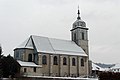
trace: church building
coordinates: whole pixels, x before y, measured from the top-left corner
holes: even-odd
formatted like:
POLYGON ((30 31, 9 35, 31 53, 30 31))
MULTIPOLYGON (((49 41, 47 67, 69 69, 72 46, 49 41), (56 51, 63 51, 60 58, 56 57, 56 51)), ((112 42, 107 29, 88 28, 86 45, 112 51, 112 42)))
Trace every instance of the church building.
POLYGON ((64 77, 68 76, 75 77, 84 77, 88 75, 89 73, 88 61, 89 61, 88 35, 88 28, 86 27, 86 23, 82 20, 81 19, 79 10, 78 8, 78 13, 77 20, 73 23, 71 31, 71 40, 64 40, 51 38, 45 37, 40 36, 32 35, 25 40, 24 42, 14 49, 14 58, 17 60, 21 67, 19 72, 25 76, 55 76, 64 77))

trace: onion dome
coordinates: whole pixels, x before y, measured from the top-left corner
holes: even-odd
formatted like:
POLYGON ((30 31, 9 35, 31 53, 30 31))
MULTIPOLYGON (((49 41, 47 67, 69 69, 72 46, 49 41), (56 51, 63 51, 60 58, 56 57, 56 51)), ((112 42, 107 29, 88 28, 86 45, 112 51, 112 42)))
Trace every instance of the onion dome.
POLYGON ((82 20, 81 20, 79 8, 78 9, 78 14, 77 12, 78 16, 77 19, 73 24, 73 29, 79 27, 86 27, 86 23, 82 20))

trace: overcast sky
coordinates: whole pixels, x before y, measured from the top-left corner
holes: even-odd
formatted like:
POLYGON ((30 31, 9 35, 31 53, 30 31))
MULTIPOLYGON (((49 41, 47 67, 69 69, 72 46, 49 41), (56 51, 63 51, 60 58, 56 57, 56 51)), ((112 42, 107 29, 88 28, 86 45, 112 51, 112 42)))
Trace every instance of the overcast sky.
POLYGON ((78 4, 80 8, 81 18, 86 22, 88 29, 89 27, 89 38, 90 58, 93 62, 112 63, 119 63, 120 61, 120 10, 120 0, 0 0, 0 42, 3 48, 3 51, 4 55, 10 54, 13 55, 13 49, 20 44, 31 35, 46 36, 46 37, 62 39, 69 40, 71 39, 70 30, 72 27, 72 23, 76 20, 77 16, 77 10, 78 4))

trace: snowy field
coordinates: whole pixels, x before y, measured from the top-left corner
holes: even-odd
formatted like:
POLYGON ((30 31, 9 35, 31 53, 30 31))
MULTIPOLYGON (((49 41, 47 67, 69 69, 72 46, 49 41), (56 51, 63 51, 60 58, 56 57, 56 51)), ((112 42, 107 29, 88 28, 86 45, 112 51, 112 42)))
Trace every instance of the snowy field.
POLYGON ((40 78, 53 79, 58 80, 56 79, 63 80, 68 80, 66 79, 71 80, 98 80, 98 78, 84 78, 76 77, 78 78, 68 77, 56 77, 44 76, 30 76, 28 77, 35 78, 40 78))
MULTIPOLYGON (((50 78, 50 80, 68 80, 66 79, 71 80, 97 80, 99 79, 91 78, 50 78)), ((46 80, 46 78, 45 79, 41 78, 37 79, 39 78, 35 79, 34 78, 30 80, 46 80)), ((1 80, 12 80, 8 78, 2 78, 4 79, 0 79, 1 80)), ((14 80, 16 80, 15 78, 14 80)), ((48 77, 47 79, 48 80, 48 77)), ((26 78, 26 80, 27 80, 27 79, 26 78)), ((29 80, 29 79, 28 78, 28 80, 29 80)))
MULTIPOLYGON (((43 76, 29 76, 21 78, 18 79, 25 80, 98 80, 98 78, 84 78, 76 77, 78 78, 68 77, 57 77, 43 76)), ((0 79, 1 80, 12 80, 8 78, 2 78, 4 79, 0 79)), ((16 80, 15 78, 14 80, 16 80)))

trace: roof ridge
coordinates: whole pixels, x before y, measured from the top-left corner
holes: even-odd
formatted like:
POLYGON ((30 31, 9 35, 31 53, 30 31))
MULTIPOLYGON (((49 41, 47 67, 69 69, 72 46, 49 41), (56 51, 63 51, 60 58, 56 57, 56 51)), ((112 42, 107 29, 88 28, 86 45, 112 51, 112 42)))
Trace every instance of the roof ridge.
POLYGON ((44 36, 32 35, 31 36, 41 37, 51 39, 61 40, 73 42, 74 41, 63 39, 53 38, 44 36))
MULTIPOLYGON (((55 51, 64 51, 64 52, 75 52, 75 53, 81 53, 76 51, 55 50, 55 51)), ((82 51, 81 52, 82 52, 82 51)))
POLYGON ((30 36, 26 44, 25 43, 25 48, 27 46, 29 42, 31 37, 30 36))

